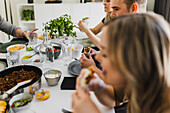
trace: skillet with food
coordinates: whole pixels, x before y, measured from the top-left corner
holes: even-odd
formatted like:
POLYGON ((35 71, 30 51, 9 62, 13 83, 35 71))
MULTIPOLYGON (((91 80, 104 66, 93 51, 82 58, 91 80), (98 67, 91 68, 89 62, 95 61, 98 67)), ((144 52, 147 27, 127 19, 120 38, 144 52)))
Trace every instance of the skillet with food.
POLYGON ((17 66, 9 68, 0 72, 0 91, 4 91, 3 92, 7 91, 12 88, 16 86, 19 83, 30 80, 31 81, 27 83, 22 85, 17 88, 18 89, 24 88, 33 84, 40 79, 41 79, 42 74, 42 70, 39 68, 35 66, 27 65, 23 65, 21 66, 17 66))

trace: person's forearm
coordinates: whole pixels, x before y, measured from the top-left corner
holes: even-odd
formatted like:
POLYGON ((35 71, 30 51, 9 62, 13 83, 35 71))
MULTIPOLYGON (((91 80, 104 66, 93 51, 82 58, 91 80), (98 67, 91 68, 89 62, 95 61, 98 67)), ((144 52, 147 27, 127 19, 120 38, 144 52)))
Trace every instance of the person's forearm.
POLYGON ((110 108, 112 108, 116 105, 115 102, 115 98, 114 91, 112 86, 107 85, 102 89, 94 92, 96 96, 100 103, 110 108))
POLYGON ((100 49, 101 49, 100 38, 99 38, 94 34, 93 33, 90 29, 86 29, 86 31, 84 31, 86 34, 96 46, 100 49))

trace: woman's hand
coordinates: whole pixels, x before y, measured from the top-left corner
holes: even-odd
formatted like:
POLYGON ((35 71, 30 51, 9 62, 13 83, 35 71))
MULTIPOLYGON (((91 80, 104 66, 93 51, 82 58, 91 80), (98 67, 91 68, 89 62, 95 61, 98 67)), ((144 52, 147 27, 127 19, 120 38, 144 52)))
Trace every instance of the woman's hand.
POLYGON ((79 27, 75 27, 77 28, 81 31, 86 32, 88 29, 87 23, 83 22, 81 19, 78 24, 79 27))
POLYGON ((73 112, 76 113, 100 113, 100 112, 96 106, 93 102, 90 97, 90 94, 82 89, 81 87, 77 87, 76 92, 72 94, 72 104, 73 112))
MULTIPOLYGON (((96 70, 98 68, 96 67, 95 69, 96 73, 94 74, 95 76, 89 83, 89 89, 94 92, 97 98, 100 102, 101 103, 106 106, 110 108, 112 108, 115 104, 115 100, 113 87, 104 83, 104 82, 101 78, 100 76, 101 76, 103 76, 101 70, 100 72, 96 70), (100 74, 100 75, 99 77, 98 75, 100 74)), ((80 82, 85 73, 85 69, 82 69, 81 73, 80 74, 77 78, 76 83, 76 88, 82 87, 80 85, 80 82)))

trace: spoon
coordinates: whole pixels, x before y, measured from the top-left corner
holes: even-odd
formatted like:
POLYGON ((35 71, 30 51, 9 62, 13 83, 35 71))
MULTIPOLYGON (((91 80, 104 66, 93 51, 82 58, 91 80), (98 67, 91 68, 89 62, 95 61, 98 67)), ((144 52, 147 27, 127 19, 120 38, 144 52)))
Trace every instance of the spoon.
POLYGON ((19 83, 15 86, 4 93, 1 98, 4 99, 8 97, 8 95, 15 91, 17 88, 31 82, 33 80, 29 79, 31 80, 27 80, 19 83))
POLYGON ((72 113, 72 112, 63 108, 62 107, 62 112, 65 113, 72 113))
POLYGON ((30 56, 25 56, 21 58, 23 59, 29 59, 36 55, 38 53, 36 53, 30 56))

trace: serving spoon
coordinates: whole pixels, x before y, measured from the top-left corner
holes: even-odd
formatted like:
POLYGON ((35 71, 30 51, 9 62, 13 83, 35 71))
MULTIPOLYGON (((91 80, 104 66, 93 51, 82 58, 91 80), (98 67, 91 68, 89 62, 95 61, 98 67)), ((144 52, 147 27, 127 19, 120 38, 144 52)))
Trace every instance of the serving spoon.
POLYGON ((32 79, 28 80, 25 81, 21 82, 20 82, 15 86, 7 91, 1 96, 0 97, 2 99, 8 98, 8 94, 9 95, 14 92, 17 88, 26 84, 32 81, 32 79))

